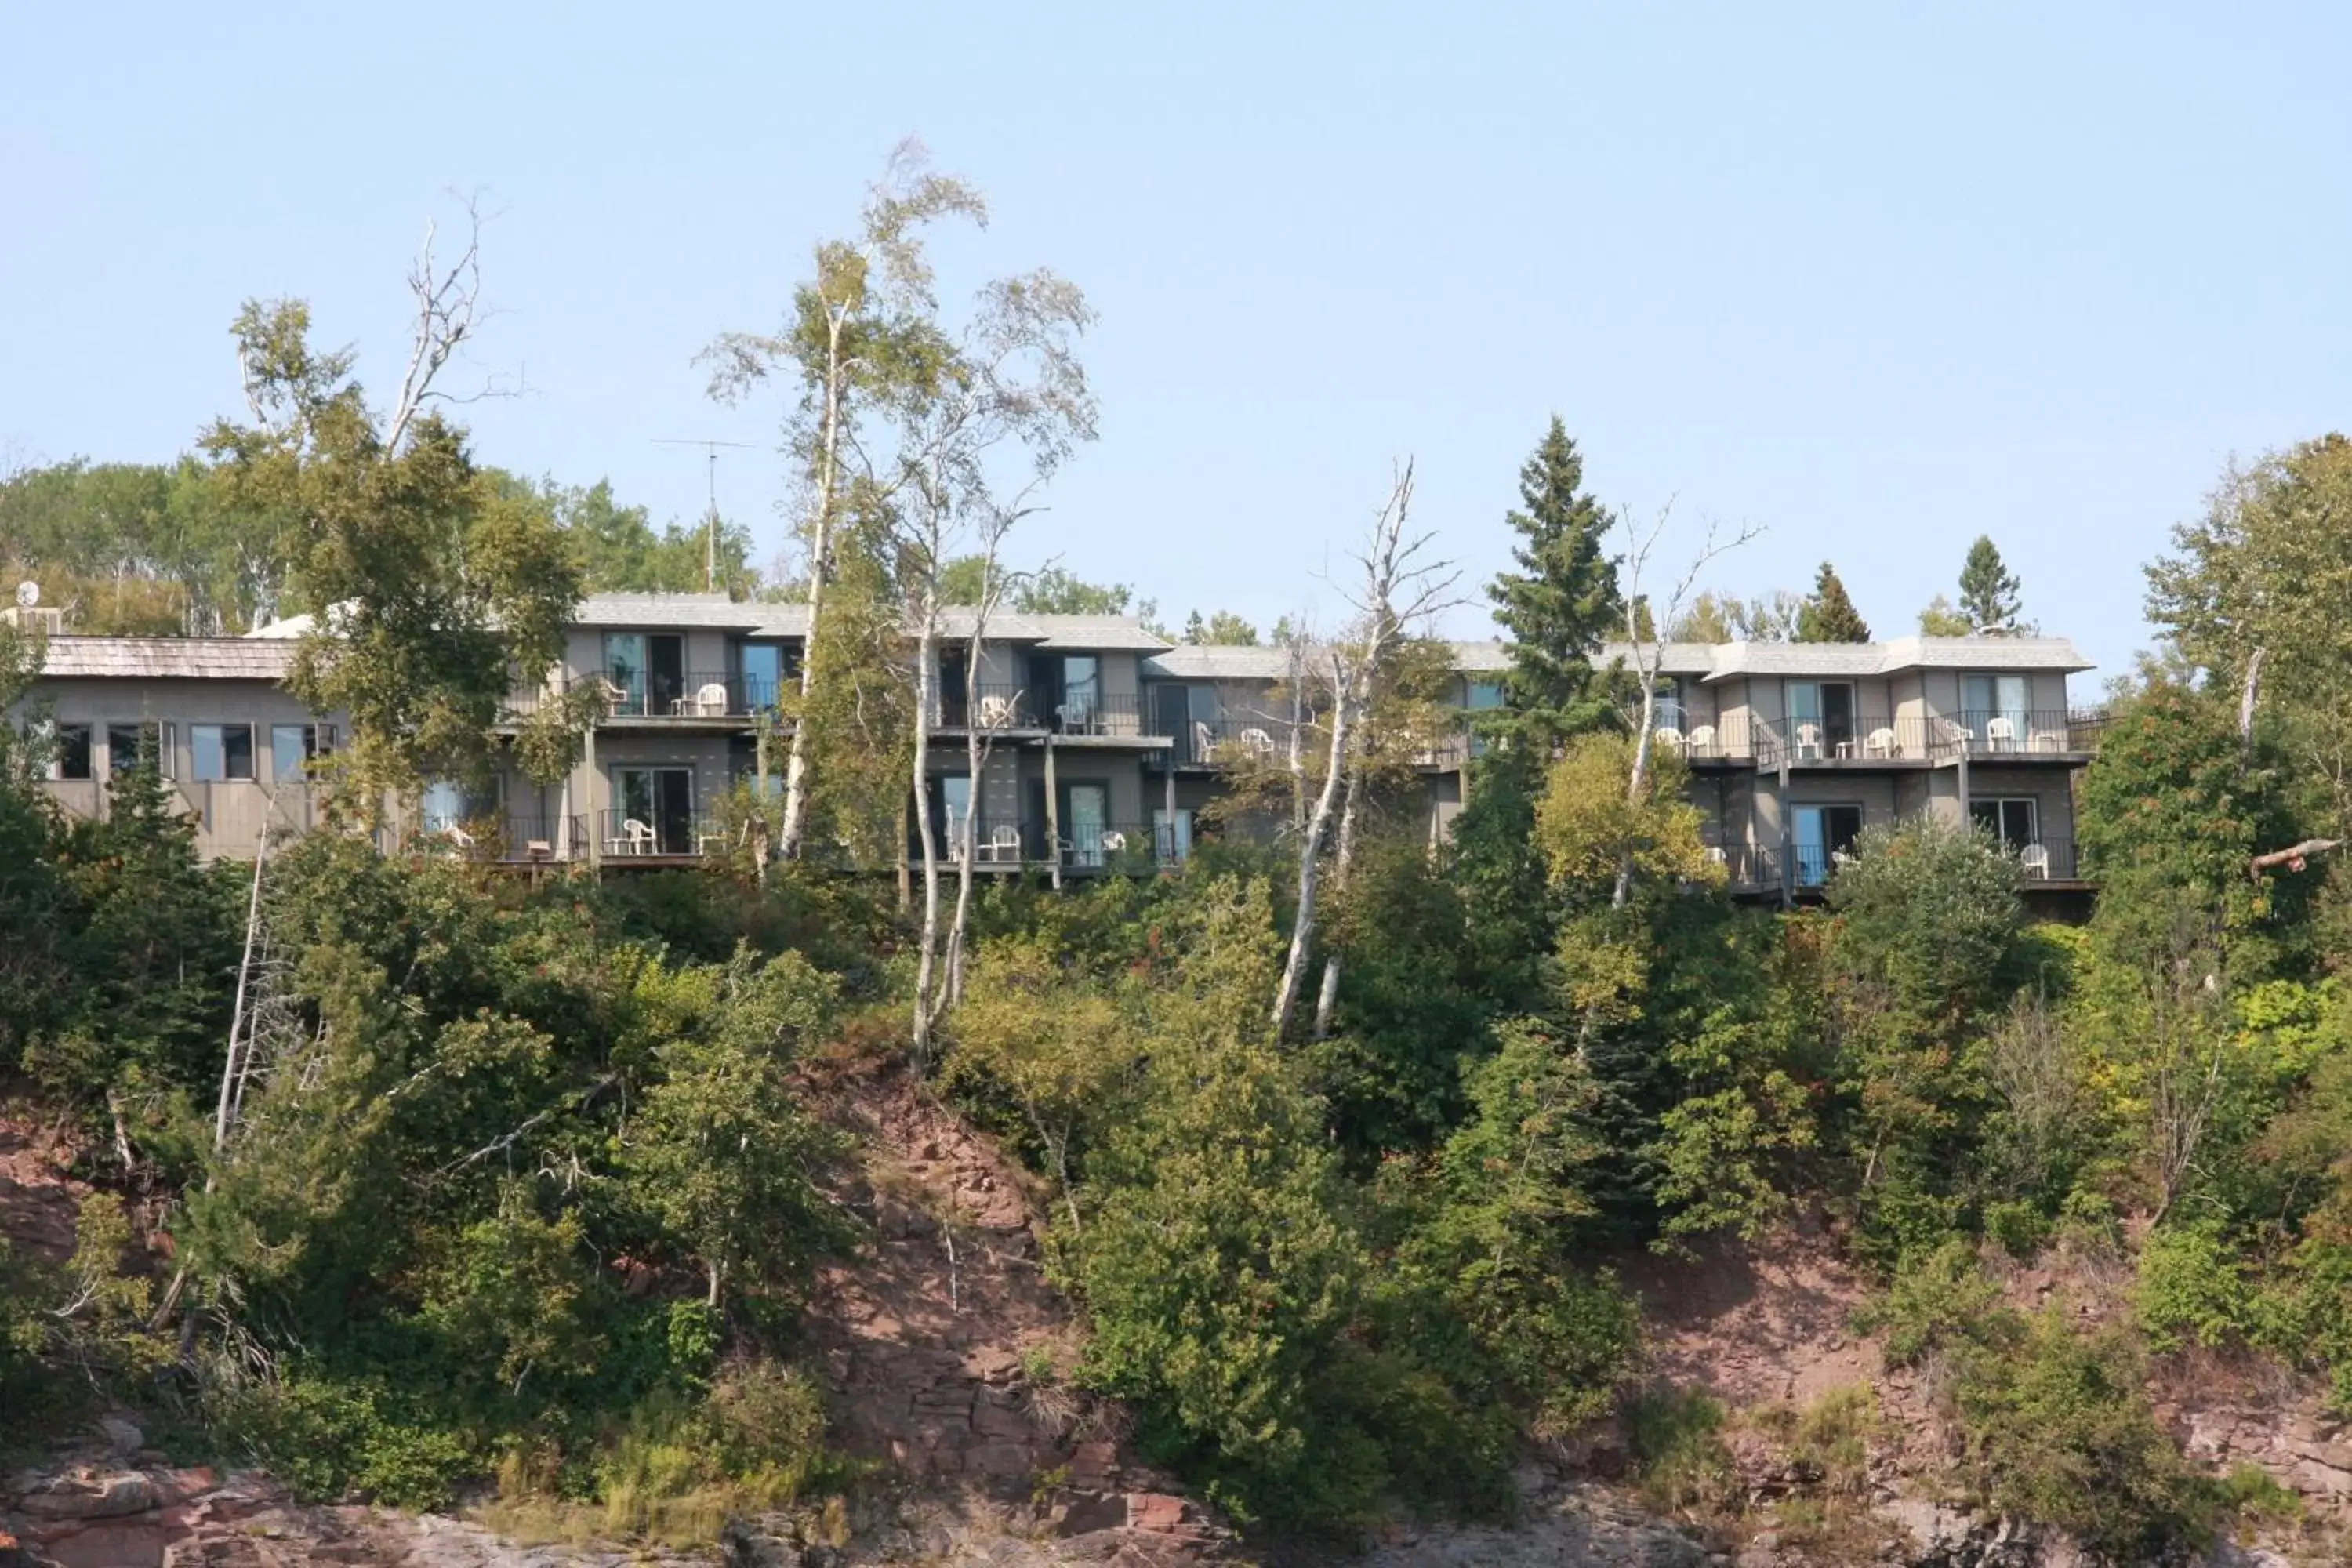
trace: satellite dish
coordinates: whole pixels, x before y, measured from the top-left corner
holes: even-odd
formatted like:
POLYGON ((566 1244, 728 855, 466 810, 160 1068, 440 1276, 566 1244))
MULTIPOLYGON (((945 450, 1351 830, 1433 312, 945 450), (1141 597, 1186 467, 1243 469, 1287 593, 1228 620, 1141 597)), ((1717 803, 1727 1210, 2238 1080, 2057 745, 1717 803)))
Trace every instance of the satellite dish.
POLYGON ((15 592, 16 602, 18 605, 28 609, 37 605, 40 591, 37 582, 28 580, 18 583, 15 592))

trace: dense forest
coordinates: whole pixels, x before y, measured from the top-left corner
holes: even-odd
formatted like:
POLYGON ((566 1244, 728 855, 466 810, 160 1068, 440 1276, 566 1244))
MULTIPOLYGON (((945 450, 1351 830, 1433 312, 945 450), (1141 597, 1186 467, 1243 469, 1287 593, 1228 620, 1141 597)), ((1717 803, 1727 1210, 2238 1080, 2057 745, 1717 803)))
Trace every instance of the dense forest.
MULTIPOLYGON (((1817 1226, 1878 1285, 1867 1321, 1896 1360, 1931 1366, 1966 1495, 2069 1530, 2105 1561, 2137 1563, 2281 1501, 2274 1484, 2195 1463, 2157 1416, 2146 1378, 2164 1359, 2225 1351, 2319 1383, 2352 1415, 2352 927, 2336 847, 2352 811, 2338 713, 2352 692, 2352 627, 2324 587, 2352 573, 2352 443, 2329 436, 2231 473, 2147 576, 2160 647, 2126 681, 2080 795, 2080 848, 2100 894, 2086 924, 2029 921, 2012 858, 1989 839, 1922 823, 1872 831, 1811 910, 1735 906, 1668 755, 1646 745, 1639 677, 1598 650, 1643 616, 1713 616, 1727 635, 1853 636, 1861 619, 1830 568, 1805 599, 1657 604, 1557 423, 1523 469, 1513 567, 1486 587, 1512 659, 1452 841, 1433 852, 1403 798, 1433 707, 1426 611, 1443 577, 1412 560, 1407 474, 1370 536, 1357 619, 1319 647, 1318 752, 1252 782, 1235 807, 1279 832, 1204 834, 1183 870, 1059 889, 896 879, 914 639, 943 602, 1020 591, 999 552, 1014 514, 978 477, 1008 453, 1034 479, 1091 435, 1092 406, 1065 354, 1085 307, 1040 273, 986 294, 976 326, 948 329, 906 237, 977 200, 919 169, 878 194, 857 237, 823 249, 780 337, 722 341, 740 392, 773 375, 802 398, 787 434, 814 477, 808 547, 824 603, 793 732, 797 801, 744 800, 772 828, 705 873, 522 879, 323 829, 251 865, 205 865, 152 772, 119 773, 102 821, 68 820, 46 802, 38 727, 0 735, 0 1052, 18 1100, 79 1128, 89 1196, 70 1260, 0 1259, 0 1404, 65 1426, 103 1399, 150 1409, 192 1447, 258 1460, 308 1492, 428 1506, 473 1481, 595 1507, 626 1531, 686 1497, 746 1506, 847 1486, 800 1317, 811 1268, 862 1244, 825 1183, 844 1137, 811 1103, 816 1065, 879 1054, 1020 1152, 1052 1195, 1048 1272, 1085 1330, 1069 1380, 1134 1411, 1137 1444, 1244 1523, 1349 1529, 1394 1511, 1498 1510, 1521 1448, 1618 1421, 1653 1476, 1703 1473, 1716 1417, 1647 1379, 1628 1258, 1817 1226), (2095 1259, 2127 1277, 2126 1313, 2095 1318, 2005 1304, 2000 1274, 2031 1259, 2095 1259), (830 471, 856 416, 867 467, 830 471)), ((296 678, 353 717, 354 746, 326 765, 361 798, 490 744, 478 704, 588 584, 695 586, 702 545, 587 492, 525 485, 475 463, 462 429, 428 413, 387 437, 343 363, 309 352, 298 305, 239 322, 259 415, 175 467, 46 469, 6 489, 6 548, 70 570, 86 626, 165 632, 238 626, 298 605, 352 606, 296 678), (102 493, 119 533, 70 520, 102 493)), ((1996 636, 2019 625, 2015 580, 1972 552, 1953 629, 1996 636)), ((0 643, 0 706, 29 686, 39 647, 0 643)))

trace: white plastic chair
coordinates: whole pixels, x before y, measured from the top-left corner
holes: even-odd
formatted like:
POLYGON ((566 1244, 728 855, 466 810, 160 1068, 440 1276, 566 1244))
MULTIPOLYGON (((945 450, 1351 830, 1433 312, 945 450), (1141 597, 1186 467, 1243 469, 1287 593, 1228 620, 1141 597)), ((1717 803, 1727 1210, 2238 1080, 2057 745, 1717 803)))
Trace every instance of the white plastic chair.
POLYGON ((439 829, 436 836, 445 841, 452 848, 461 853, 470 853, 476 846, 476 838, 458 824, 451 823, 439 829))
POLYGON ((2025 846, 2020 850, 2020 862, 2022 874, 2029 879, 2051 879, 2051 862, 2047 847, 2037 843, 2025 846))
POLYGON ((1680 754, 1685 751, 1685 739, 1680 731, 1671 726, 1660 725, 1654 730, 1653 742, 1661 749, 1669 750, 1680 754))
POLYGON ((1127 840, 1124 833, 1115 830, 1104 832, 1101 837, 1101 847, 1108 854, 1117 854, 1123 853, 1127 847, 1127 840))
POLYGON ((716 717, 725 715, 730 708, 726 686, 719 682, 709 682, 700 687, 697 694, 696 701, 700 716, 716 717))
POLYGON ((1892 758, 1895 754, 1896 739, 1895 731, 1890 727, 1879 727, 1870 731, 1864 742, 1864 755, 1892 758))
POLYGON ((1717 738, 1716 728, 1711 725, 1701 725, 1692 729, 1685 739, 1687 755, 1706 756, 1713 754, 1717 738))
POLYGON ((1213 761, 1215 745, 1215 739, 1210 725, 1205 721, 1196 720, 1192 724, 1192 731, 1193 745, 1192 759, 1193 763, 1205 764, 1213 761))
POLYGON ((643 855, 652 853, 658 837, 647 824, 633 817, 623 820, 621 835, 608 841, 608 849, 614 853, 643 855))
POLYGON ((1018 827, 1009 825, 1000 825, 992 829, 987 848, 986 858, 992 861, 1018 861, 1021 855, 1021 842, 1018 827))
POLYGON ((1009 727, 1013 712, 1013 703, 1002 695, 990 694, 980 698, 979 713, 982 728, 992 730, 1009 727))
POLYGON ((2001 751, 2014 749, 2016 741, 2016 728, 2013 721, 2006 717, 1991 717, 1984 725, 1988 751, 2001 751))
POLYGON ((1261 759, 1268 759, 1274 755, 1276 749, 1274 738, 1265 730, 1255 726, 1242 730, 1239 739, 1244 747, 1261 759))
POLYGON ((1064 733, 1094 733, 1097 721, 1097 712, 1091 701, 1084 698, 1066 701, 1055 709, 1064 733))
POLYGON ((1797 760, 1803 760, 1810 754, 1813 760, 1822 760, 1822 729, 1816 723, 1801 723, 1797 727, 1795 754, 1797 760))

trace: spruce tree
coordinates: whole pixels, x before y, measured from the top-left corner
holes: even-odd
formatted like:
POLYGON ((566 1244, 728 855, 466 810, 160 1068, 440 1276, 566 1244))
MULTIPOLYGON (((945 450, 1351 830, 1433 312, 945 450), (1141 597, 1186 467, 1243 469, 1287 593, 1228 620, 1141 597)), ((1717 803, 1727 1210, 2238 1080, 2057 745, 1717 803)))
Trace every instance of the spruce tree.
POLYGON ((2021 629, 2020 580, 2007 570, 1999 551, 1989 536, 1979 535, 1969 551, 1958 580, 1960 614, 1969 621, 1973 635, 1987 636, 2012 635, 2021 629))
POLYGON ((1870 629, 1858 613, 1832 565, 1825 561, 1820 567, 1812 595, 1800 614, 1797 640, 1804 642, 1865 643, 1871 640, 1870 629))
POLYGON ((1523 510, 1508 511, 1506 521, 1521 537, 1512 550, 1517 571, 1499 574, 1489 588, 1496 619, 1510 634, 1511 666, 1504 683, 1508 712, 1501 724, 1547 752, 1559 738, 1597 722, 1606 708, 1591 660, 1601 643, 1617 629, 1622 609, 1615 559, 1603 553, 1603 538, 1612 521, 1608 511, 1582 489, 1582 459, 1559 416, 1554 416, 1546 435, 1519 474, 1523 510))

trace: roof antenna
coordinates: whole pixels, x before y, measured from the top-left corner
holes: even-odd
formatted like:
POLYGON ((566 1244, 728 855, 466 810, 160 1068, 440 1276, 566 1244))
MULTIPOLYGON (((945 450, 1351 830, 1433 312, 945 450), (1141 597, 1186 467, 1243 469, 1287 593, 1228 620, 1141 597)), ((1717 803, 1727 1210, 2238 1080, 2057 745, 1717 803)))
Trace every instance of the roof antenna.
POLYGON ((716 503, 716 469, 719 448, 756 449, 753 444, 706 438, 654 438, 656 444, 690 445, 705 447, 708 458, 709 505, 706 531, 706 593, 716 592, 716 548, 719 520, 716 503))

